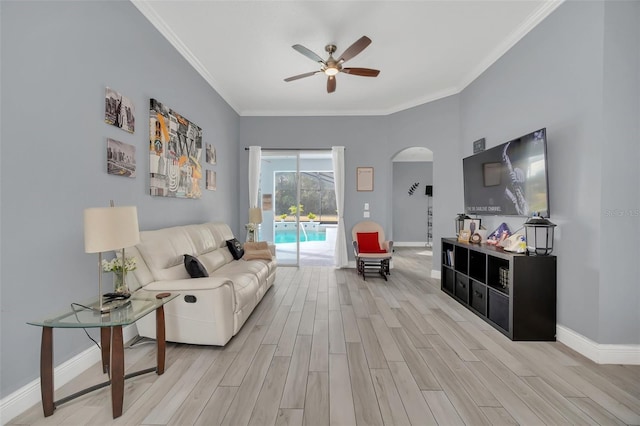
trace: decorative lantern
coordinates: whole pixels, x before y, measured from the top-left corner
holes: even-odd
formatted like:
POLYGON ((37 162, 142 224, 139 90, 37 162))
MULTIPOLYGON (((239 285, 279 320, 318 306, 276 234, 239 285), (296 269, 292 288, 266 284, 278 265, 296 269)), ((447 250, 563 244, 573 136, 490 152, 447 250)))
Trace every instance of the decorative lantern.
POLYGON ((551 255, 553 248, 554 229, 557 225, 542 217, 534 215, 524 224, 525 230, 525 234, 527 249, 527 253, 535 255, 551 255))
POLYGON ((460 231, 464 229, 464 223, 465 219, 471 219, 470 217, 463 213, 459 213, 455 219, 455 222, 456 236, 459 236, 460 232, 460 231))

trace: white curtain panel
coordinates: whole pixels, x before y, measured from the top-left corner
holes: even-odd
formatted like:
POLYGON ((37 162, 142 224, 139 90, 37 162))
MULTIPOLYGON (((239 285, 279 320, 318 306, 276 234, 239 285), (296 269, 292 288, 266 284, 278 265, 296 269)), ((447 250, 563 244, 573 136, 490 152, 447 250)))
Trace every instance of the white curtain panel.
POLYGON ((348 257, 344 221, 344 186, 345 178, 344 153, 345 147, 332 147, 332 158, 336 199, 336 203, 338 212, 338 224, 336 240, 336 245, 334 251, 334 257, 335 265, 340 268, 344 268, 348 266, 348 257))
POLYGON ((249 146, 249 153, 248 179, 249 189, 249 208, 255 208, 259 207, 258 202, 258 197, 260 180, 261 164, 261 146, 249 146))

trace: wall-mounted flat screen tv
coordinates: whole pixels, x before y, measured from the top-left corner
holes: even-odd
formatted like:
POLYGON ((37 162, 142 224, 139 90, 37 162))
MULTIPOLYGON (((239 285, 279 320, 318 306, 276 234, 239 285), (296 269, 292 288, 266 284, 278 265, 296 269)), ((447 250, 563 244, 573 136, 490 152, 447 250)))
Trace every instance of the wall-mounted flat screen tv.
POLYGON ((463 159, 464 191, 465 210, 467 214, 531 216, 535 212, 547 218, 550 213, 549 206, 546 137, 546 130, 544 128, 463 159))

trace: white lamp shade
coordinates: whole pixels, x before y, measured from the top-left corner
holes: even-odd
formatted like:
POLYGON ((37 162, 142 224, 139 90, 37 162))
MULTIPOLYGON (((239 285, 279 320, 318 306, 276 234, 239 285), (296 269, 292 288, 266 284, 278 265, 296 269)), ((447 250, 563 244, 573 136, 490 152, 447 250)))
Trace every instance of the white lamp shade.
POLYGON ((250 208, 249 211, 249 223, 259 224, 262 223, 262 209, 260 208, 250 208))
POLYGON ((137 212, 137 208, 133 206, 117 207, 91 208, 84 210, 84 227, 85 253, 95 253, 121 249, 136 245, 140 241, 137 212))

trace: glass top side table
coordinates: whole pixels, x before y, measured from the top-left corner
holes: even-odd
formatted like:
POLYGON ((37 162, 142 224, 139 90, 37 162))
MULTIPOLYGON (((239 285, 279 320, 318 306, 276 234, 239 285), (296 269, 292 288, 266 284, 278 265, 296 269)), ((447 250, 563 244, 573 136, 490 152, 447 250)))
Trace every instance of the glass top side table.
POLYGON ((28 324, 42 327, 41 356, 40 368, 42 403, 45 417, 52 415, 56 407, 89 392, 111 385, 112 405, 113 418, 121 417, 124 397, 124 380, 133 377, 155 371, 159 375, 164 374, 166 344, 165 335, 164 305, 179 296, 179 294, 160 293, 154 297, 135 293, 128 299, 129 303, 107 313, 101 313, 95 309, 97 299, 85 304, 71 304, 71 309, 41 320, 29 321, 28 324), (53 361, 53 328, 101 328, 101 348, 103 372, 110 374, 110 380, 96 385, 54 402, 53 361), (153 312, 154 310, 156 315, 157 366, 124 375, 124 350, 122 328, 153 312))

